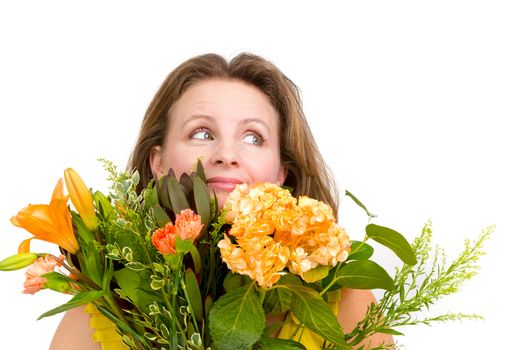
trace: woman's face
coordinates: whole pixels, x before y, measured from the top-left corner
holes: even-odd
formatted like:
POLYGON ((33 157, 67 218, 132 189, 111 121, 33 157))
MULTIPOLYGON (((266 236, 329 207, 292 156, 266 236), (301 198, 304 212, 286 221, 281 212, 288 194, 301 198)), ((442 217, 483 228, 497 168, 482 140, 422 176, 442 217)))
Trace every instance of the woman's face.
POLYGON ((201 158, 208 181, 208 185, 216 192, 221 208, 228 194, 240 183, 246 183, 250 185, 261 182, 270 182, 282 185, 287 174, 281 162, 280 153, 278 115, 264 94, 255 87, 237 80, 228 80, 210 79, 192 85, 171 108, 169 114, 170 121, 164 146, 154 148, 150 156, 151 168, 157 177, 165 175, 171 167, 178 179, 183 172, 188 173, 195 169, 196 161, 201 158))

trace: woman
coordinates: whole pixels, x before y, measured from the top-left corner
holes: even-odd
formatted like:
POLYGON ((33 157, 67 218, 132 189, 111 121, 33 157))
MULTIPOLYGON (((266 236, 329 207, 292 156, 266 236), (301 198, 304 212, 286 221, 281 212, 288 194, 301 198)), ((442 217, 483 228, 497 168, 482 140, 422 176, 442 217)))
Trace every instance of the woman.
MULTIPOLYGON (((146 112, 138 140, 128 164, 128 169, 137 169, 141 177, 138 191, 142 190, 153 177, 161 177, 172 167, 177 177, 191 169, 200 158, 208 178, 208 184, 216 192, 220 206, 238 183, 270 182, 294 188, 294 196, 305 195, 327 203, 337 212, 337 190, 316 145, 303 113, 298 88, 270 62, 260 57, 249 54, 240 54, 228 63, 225 59, 212 53, 190 59, 179 66, 166 78, 146 112)), ((101 345, 90 340, 93 330, 89 330, 90 317, 81 308, 66 313, 51 344, 51 349, 100 349, 101 345)), ((364 316, 369 304, 376 302, 370 291, 344 289, 336 302, 337 316, 345 332, 351 331, 364 316)), ((103 342, 103 348, 118 349, 118 337, 111 329, 106 332, 99 330, 94 334, 97 339, 108 337, 112 339, 103 342)), ((376 334, 366 341, 366 347, 393 343, 391 336, 376 334)), ((310 349, 320 348, 313 337, 305 345, 310 349)), ((100 328, 95 318, 91 325, 100 328)), ((281 332, 279 336, 288 337, 281 332)))

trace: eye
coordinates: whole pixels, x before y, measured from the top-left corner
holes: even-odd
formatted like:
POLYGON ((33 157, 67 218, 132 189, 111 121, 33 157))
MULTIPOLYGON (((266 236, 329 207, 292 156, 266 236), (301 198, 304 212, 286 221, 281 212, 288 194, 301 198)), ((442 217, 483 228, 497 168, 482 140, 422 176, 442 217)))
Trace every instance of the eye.
POLYGON ((243 142, 254 145, 260 146, 262 145, 264 141, 263 137, 256 133, 250 133, 244 136, 243 135, 242 142, 243 142))
POLYGON ((191 133, 190 137, 191 139, 204 140, 213 140, 213 136, 212 135, 208 129, 200 128, 191 133))

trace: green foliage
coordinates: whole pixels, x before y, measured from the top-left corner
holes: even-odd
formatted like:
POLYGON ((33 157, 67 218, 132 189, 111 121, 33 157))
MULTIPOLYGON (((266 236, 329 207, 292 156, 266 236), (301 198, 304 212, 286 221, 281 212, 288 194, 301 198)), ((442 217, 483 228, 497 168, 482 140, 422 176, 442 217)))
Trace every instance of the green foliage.
POLYGON ((375 288, 390 290, 394 287, 394 282, 385 270, 375 262, 368 260, 356 260, 348 262, 348 263, 336 272, 336 281, 338 285, 348 288, 357 289, 377 289, 375 288))
POLYGON ((392 289, 386 291, 378 304, 370 306, 365 318, 353 331, 345 336, 351 344, 357 344, 367 337, 375 333, 384 333, 397 335, 402 334, 400 329, 405 326, 424 324, 429 325, 433 323, 463 319, 479 319, 479 315, 468 315, 460 313, 448 313, 435 316, 417 317, 445 296, 458 292, 461 285, 476 275, 479 270, 478 260, 484 253, 482 248, 483 244, 490 236, 494 229, 493 225, 483 231, 479 239, 473 242, 466 241, 464 249, 452 262, 448 263, 444 251, 438 248, 431 248, 432 232, 430 221, 424 227, 420 236, 413 241, 412 248, 418 261, 416 265, 405 264, 396 270, 392 289))
POLYGON ((366 233, 368 237, 387 247, 393 251, 404 263, 411 265, 415 265, 417 261, 416 257, 410 245, 403 235, 402 235, 396 231, 389 228, 373 224, 366 225, 366 233))
MULTIPOLYGON (((346 260, 334 266, 314 265, 299 277, 286 269, 279 272, 281 278, 270 288, 261 288, 248 276, 231 272, 222 261, 217 244, 228 233, 229 225, 225 224, 224 213, 219 213, 217 198, 207 189, 203 165, 198 162, 194 173, 175 178, 173 171, 149 185, 140 193, 135 192, 139 181, 138 173, 119 172, 112 162, 101 160, 112 184, 109 196, 95 191, 93 198, 99 227, 91 233, 80 216, 72 212, 73 223, 81 248, 77 255, 68 254, 63 265, 72 275, 54 272, 44 275, 48 280, 47 288, 61 292, 76 293, 70 301, 41 315, 47 317, 91 302, 123 333, 123 342, 131 349, 186 349, 190 350, 257 349, 295 350, 306 348, 296 341, 307 328, 323 338, 325 349, 358 349, 364 339, 376 333, 400 335, 404 326, 479 317, 458 313, 416 318, 444 296, 457 292, 462 283, 474 276, 479 269, 477 262, 482 253, 481 247, 494 228, 486 229, 478 241, 466 243, 464 251, 452 263, 447 263, 444 253, 439 249, 431 250, 431 224, 425 225, 421 235, 411 245, 398 231, 371 223, 366 226, 364 240, 351 241, 351 249, 346 260), (352 332, 345 334, 334 313, 334 295, 339 296, 342 288, 386 290, 378 304, 370 306, 365 317, 352 332), (159 228, 171 229, 166 224, 176 222, 177 215, 184 209, 190 209, 200 216, 203 229, 195 241, 176 238, 168 243, 173 250, 163 254, 152 244, 152 235, 159 228), (398 256, 403 263, 392 278, 382 267, 372 260, 374 249, 369 240, 382 244, 398 256), (268 337, 285 324, 294 328, 289 340, 268 337), (283 316, 284 321, 265 327, 267 315, 283 316)), ((37 254, 21 254, 0 261, 0 270, 10 270, 27 266, 37 258, 37 254)), ((346 195, 365 211, 370 220, 375 217, 354 195, 347 191, 346 195)), ((387 349, 387 344, 376 349, 387 349)))
POLYGON ((325 301, 321 297, 318 293, 310 288, 302 286, 295 286, 289 289, 292 293, 292 299, 290 309, 294 316, 307 327, 317 333, 322 335, 326 340, 334 344, 345 347, 344 335, 341 327, 336 317, 325 301))
POLYGON ((265 321, 265 317, 260 298, 256 294, 253 283, 233 290, 220 297, 211 309, 209 317, 210 321, 210 329, 211 335, 214 340, 214 345, 218 350, 241 349, 247 349, 257 342, 263 332, 265 321))

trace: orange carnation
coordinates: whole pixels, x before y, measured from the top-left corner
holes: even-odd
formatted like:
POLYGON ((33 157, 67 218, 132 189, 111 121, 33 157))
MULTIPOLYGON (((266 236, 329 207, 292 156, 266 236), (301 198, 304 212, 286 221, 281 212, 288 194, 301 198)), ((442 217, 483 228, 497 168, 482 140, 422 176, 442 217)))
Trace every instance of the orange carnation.
POLYGON ((180 239, 187 240, 194 240, 198 238, 202 229, 203 225, 201 222, 201 217, 193 212, 191 209, 182 210, 180 214, 176 216, 175 228, 177 235, 180 239))
POLYGON ((175 224, 169 222, 162 228, 157 229, 153 234, 151 239, 156 248, 163 254, 175 254, 176 252, 175 246, 176 236, 183 240, 191 240, 193 241, 198 238, 203 227, 200 216, 196 214, 190 209, 186 209, 176 216, 175 224))

